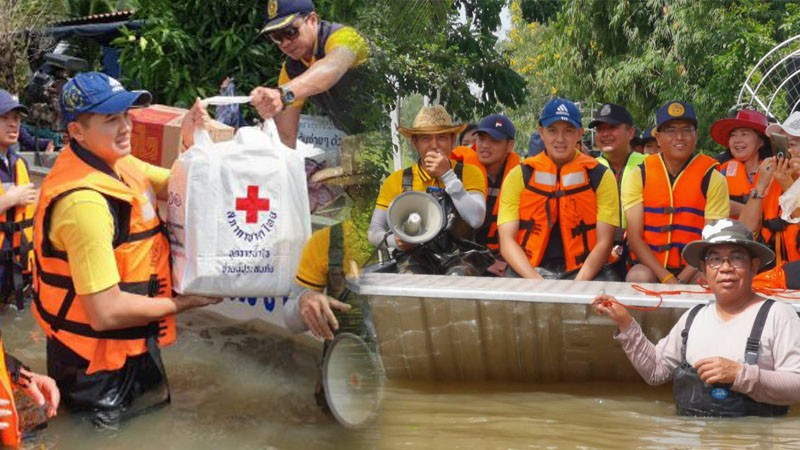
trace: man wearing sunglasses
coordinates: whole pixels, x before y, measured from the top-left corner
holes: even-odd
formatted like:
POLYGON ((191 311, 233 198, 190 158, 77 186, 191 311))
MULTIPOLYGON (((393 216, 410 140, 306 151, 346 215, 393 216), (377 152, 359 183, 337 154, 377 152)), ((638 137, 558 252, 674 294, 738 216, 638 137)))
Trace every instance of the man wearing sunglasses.
POLYGON ((294 149, 298 131, 300 115, 305 99, 311 100, 318 112, 327 115, 337 127, 348 134, 353 134, 363 131, 364 104, 363 73, 359 68, 367 61, 369 54, 369 44, 354 28, 318 19, 312 0, 269 0, 267 6, 268 21, 261 32, 274 42, 287 57, 281 69, 277 88, 257 87, 251 93, 253 104, 263 118, 275 120, 282 141, 294 149))

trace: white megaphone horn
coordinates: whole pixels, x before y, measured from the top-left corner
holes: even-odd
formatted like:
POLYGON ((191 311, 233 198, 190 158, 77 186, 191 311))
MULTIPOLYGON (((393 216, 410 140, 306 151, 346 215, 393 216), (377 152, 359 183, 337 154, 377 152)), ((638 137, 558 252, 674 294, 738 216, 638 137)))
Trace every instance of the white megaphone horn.
POLYGON ((444 209, 435 197, 427 193, 416 191, 410 191, 401 194, 392 201, 388 209, 388 219, 391 231, 402 241, 412 244, 423 244, 433 239, 446 227, 447 221, 444 209))

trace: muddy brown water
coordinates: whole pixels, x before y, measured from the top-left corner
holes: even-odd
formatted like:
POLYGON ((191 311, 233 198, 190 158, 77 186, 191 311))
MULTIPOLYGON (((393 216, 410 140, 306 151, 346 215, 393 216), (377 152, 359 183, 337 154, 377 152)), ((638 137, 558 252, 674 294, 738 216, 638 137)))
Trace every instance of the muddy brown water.
MULTIPOLYGON (((669 385, 654 388, 644 384, 598 383, 543 385, 482 383, 474 384, 388 382, 386 386, 382 411, 374 427, 358 431, 345 430, 317 409, 312 396, 317 352, 250 327, 232 324, 218 317, 200 311, 187 313, 179 320, 179 343, 163 352, 172 391, 171 406, 129 422, 117 431, 98 431, 62 410, 46 429, 25 442, 24 449, 65 449, 409 449, 604 448, 773 448, 800 449, 800 406, 783 419, 750 418, 730 420, 676 418, 669 385)), ((7 349, 38 371, 45 371, 44 336, 27 311, 20 313, 8 312, 0 318, 7 349)))

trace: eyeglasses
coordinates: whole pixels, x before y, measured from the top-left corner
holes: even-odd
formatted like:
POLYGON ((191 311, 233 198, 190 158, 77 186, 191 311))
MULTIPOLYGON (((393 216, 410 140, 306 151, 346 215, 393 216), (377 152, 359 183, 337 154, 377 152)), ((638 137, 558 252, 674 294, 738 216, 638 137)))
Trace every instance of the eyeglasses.
POLYGON ((668 127, 661 130, 657 133, 670 136, 675 136, 679 134, 688 135, 692 134, 696 131, 696 127, 686 127, 680 128, 672 127, 668 127))
POLYGON ((268 35, 269 37, 274 43, 279 45, 285 40, 292 41, 298 37, 300 33, 299 29, 309 16, 305 15, 300 17, 302 21, 300 23, 296 23, 289 27, 288 28, 273 32, 268 35))
POLYGON ((707 266, 713 269, 719 269, 726 260, 733 268, 742 269, 747 267, 749 263, 749 258, 747 255, 739 254, 733 254, 726 257, 715 255, 706 256, 704 259, 707 266))

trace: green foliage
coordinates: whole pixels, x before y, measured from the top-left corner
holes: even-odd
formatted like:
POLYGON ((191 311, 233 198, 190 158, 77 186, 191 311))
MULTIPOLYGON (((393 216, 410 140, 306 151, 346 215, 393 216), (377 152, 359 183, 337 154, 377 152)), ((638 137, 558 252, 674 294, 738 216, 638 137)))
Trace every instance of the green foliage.
POLYGON ((19 94, 26 83, 29 74, 28 59, 29 55, 37 53, 50 44, 50 40, 28 31, 43 27, 60 16, 60 11, 47 0, 0 0, 0 56, 0 87, 19 94))
POLYGON ((156 102, 177 105, 188 106, 198 97, 214 95, 225 77, 232 76, 239 87, 248 90, 262 83, 274 83, 279 65, 277 50, 258 34, 258 25, 262 23, 263 0, 239 0, 223 2, 210 2, 195 0, 177 2, 165 0, 141 0, 135 17, 147 20, 147 25, 141 35, 130 34, 116 42, 122 47, 121 62, 126 83, 146 88, 154 94, 156 102))
POLYGON ((588 103, 613 102, 626 105, 635 117, 637 126, 644 128, 654 123, 656 109, 665 102, 675 99, 688 101, 696 107, 700 121, 701 148, 713 148, 707 131, 713 121, 726 115, 728 108, 735 103, 740 89, 749 71, 760 58, 777 43, 798 32, 797 2, 766 2, 759 0, 694 1, 632 0, 613 2, 602 0, 570 0, 564 2, 555 19, 548 25, 527 22, 519 3, 512 7, 514 25, 510 45, 513 65, 528 81, 530 100, 519 112, 522 116, 522 129, 533 132, 541 106, 554 94, 588 103))
MULTIPOLYGON (((520 105, 524 98, 524 80, 508 67, 508 56, 496 49, 496 38, 493 34, 499 27, 499 13, 504 3, 491 0, 378 0, 320 0, 315 3, 321 18, 353 25, 371 41, 375 49, 371 59, 372 70, 381 75, 383 85, 374 98, 388 113, 397 99, 412 93, 420 93, 445 104, 458 117, 471 118, 492 112, 499 104, 520 105), (469 91, 470 84, 482 87, 482 98, 475 98, 469 91), (460 7, 466 11, 467 24, 460 23, 460 7)), ((260 84, 275 85, 282 57, 276 48, 257 35, 258 26, 263 23, 264 2, 260 0, 238 0, 227 2, 141 0, 137 16, 148 20, 148 25, 140 37, 131 35, 118 43, 123 47, 122 62, 127 81, 135 81, 152 91, 160 102, 188 104, 195 96, 213 93, 225 75, 233 75, 242 89, 246 91, 260 84)))

